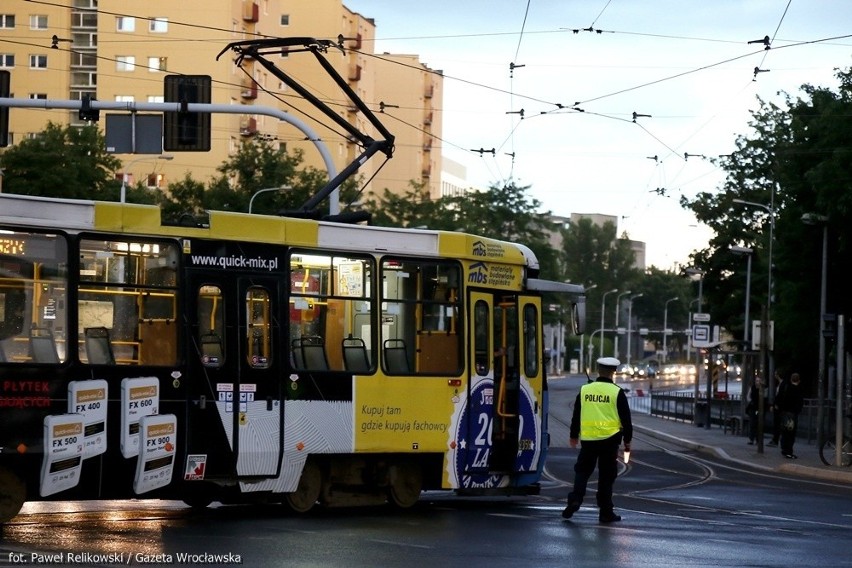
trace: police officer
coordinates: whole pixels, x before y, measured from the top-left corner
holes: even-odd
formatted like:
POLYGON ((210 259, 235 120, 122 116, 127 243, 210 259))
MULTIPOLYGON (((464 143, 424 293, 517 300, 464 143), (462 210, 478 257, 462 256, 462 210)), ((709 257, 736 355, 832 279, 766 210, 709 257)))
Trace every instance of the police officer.
POLYGON ((595 381, 582 386, 576 400, 570 430, 570 444, 573 449, 581 441, 581 448, 574 468, 575 472, 574 489, 568 494, 568 503, 561 515, 568 520, 580 508, 585 495, 588 481, 596 466, 598 467, 598 487, 596 496, 600 523, 620 522, 621 516, 614 513, 612 498, 613 485, 617 475, 617 455, 619 446, 623 439, 625 451, 629 451, 633 432, 630 410, 625 392, 613 383, 613 376, 620 363, 615 357, 603 357, 597 360, 599 376, 595 381))

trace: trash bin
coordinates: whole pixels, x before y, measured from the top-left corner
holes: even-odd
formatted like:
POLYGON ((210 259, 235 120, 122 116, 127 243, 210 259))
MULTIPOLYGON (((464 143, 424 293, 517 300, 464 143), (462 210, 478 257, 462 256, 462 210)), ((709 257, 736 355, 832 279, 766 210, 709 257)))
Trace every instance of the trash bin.
POLYGON ((709 406, 707 402, 697 402, 696 405, 694 421, 695 426, 700 427, 704 427, 708 423, 709 417, 709 406))

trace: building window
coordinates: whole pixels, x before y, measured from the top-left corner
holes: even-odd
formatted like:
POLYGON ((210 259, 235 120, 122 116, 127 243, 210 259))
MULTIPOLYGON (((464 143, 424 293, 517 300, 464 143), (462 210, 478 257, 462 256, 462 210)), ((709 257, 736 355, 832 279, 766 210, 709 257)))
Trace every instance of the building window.
POLYGON ((116 56, 116 71, 133 71, 135 68, 135 56, 116 56))
POLYGON ((134 102, 134 96, 130 95, 116 95, 115 97, 115 101, 118 102, 134 102))
POLYGON ((97 33, 72 33, 72 46, 78 48, 93 48, 97 46, 97 33))
POLYGON ((48 98, 46 93, 30 93, 28 98, 35 100, 45 100, 48 98))
POLYGON ((130 17, 120 16, 116 18, 116 31, 121 32, 135 32, 135 17, 130 17))
POLYGON ((30 65, 29 65, 31 69, 47 69, 47 55, 30 55, 30 65))
POLYGON ((146 185, 149 189, 160 188, 164 187, 165 183, 165 175, 161 173, 152 173, 147 175, 146 185))
POLYGON ((289 14, 282 14, 280 17, 280 25, 284 27, 286 27, 290 25, 289 16, 289 14))
POLYGON ((0 29, 15 29, 15 14, 0 14, 0 29))
POLYGON ((148 70, 151 72, 165 72, 167 69, 167 57, 148 57, 148 70))
POLYGON ((147 102, 152 103, 163 103, 164 101, 164 96, 162 95, 149 95, 147 98, 147 102))
POLYGON ((152 33, 166 33, 168 30, 168 18, 160 17, 149 19, 149 31, 152 33))
POLYGON ((15 64, 15 58, 14 54, 0 54, 0 68, 13 68, 15 64))
POLYGON ((48 27, 48 15, 30 15, 30 29, 37 30, 46 30, 48 27))

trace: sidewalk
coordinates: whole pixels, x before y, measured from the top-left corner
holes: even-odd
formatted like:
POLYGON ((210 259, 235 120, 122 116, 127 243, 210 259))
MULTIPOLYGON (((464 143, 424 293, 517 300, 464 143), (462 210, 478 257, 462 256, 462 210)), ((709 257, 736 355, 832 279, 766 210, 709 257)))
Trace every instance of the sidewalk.
MULTIPOLYGON (((710 428, 698 427, 692 424, 649 415, 635 410, 632 415, 634 431, 699 451, 713 454, 723 459, 761 469, 786 473, 841 484, 852 485, 852 467, 827 466, 821 462, 816 442, 800 438, 795 441, 794 452, 799 459, 788 459, 782 456, 779 447, 763 444, 763 453, 759 453, 757 444, 748 446, 748 438, 742 435, 726 434, 723 429, 715 425, 710 428)), ((766 442, 771 438, 767 435, 766 442)))

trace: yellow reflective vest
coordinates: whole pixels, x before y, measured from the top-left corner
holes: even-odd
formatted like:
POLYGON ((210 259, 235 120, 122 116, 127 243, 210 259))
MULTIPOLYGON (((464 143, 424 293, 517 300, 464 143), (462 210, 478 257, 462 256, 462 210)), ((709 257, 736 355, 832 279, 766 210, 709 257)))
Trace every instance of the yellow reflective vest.
POLYGON ((581 386, 580 397, 580 439, 590 441, 607 439, 620 431, 622 427, 617 408, 617 398, 621 389, 613 383, 601 381, 597 381, 581 386))

